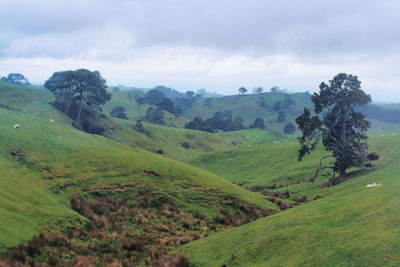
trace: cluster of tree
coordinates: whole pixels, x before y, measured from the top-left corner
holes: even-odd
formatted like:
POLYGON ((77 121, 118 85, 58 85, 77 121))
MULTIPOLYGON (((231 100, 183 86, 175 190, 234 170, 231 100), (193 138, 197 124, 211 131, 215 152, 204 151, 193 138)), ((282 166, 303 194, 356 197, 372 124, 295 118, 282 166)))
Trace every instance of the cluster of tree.
POLYGON ((255 119, 254 123, 250 125, 249 124, 249 128, 256 128, 265 129, 266 127, 264 122, 265 121, 260 118, 256 118, 258 119, 255 119))
POLYGON ((1 80, 11 83, 20 85, 25 86, 30 86, 31 84, 25 76, 19 73, 11 73, 6 77, 2 77, 1 80))
POLYGON ((212 100, 214 99, 210 98, 206 98, 208 99, 205 99, 204 106, 209 107, 213 106, 212 105, 212 100))
POLYGON ((161 85, 155 87, 151 90, 156 90, 163 93, 165 97, 172 98, 172 99, 176 98, 180 98, 184 97, 184 94, 180 92, 175 89, 171 88, 161 85))
POLYGON ((101 106, 111 99, 111 94, 107 90, 106 80, 102 77, 98 71, 90 71, 86 69, 79 69, 74 71, 62 71, 54 73, 45 83, 44 87, 54 94, 55 97, 54 106, 73 119, 76 127, 89 132, 99 133, 99 127, 92 127, 95 109, 101 111, 101 106))
POLYGON ((121 119, 128 119, 125 108, 120 106, 116 106, 118 107, 114 107, 112 111, 110 113, 111 117, 113 117, 121 119))
POLYGON ((253 94, 260 94, 265 90, 261 87, 254 87, 253 90, 253 94))
POLYGON ((322 82, 319 86, 320 90, 319 94, 315 93, 311 98, 314 105, 314 116, 308 108, 304 108, 304 113, 297 118, 296 121, 302 134, 299 140, 301 147, 299 151, 299 160, 312 151, 322 141, 326 151, 330 152, 331 154, 322 158, 320 164, 312 181, 317 177, 320 171, 325 170, 331 170, 330 175, 330 182, 333 186, 347 176, 346 169, 353 167, 368 167, 373 165, 369 162, 380 157, 375 153, 367 153, 368 148, 366 131, 371 126, 362 113, 356 111, 356 107, 365 106, 371 102, 371 97, 361 90, 360 82, 356 76, 341 73, 334 77, 329 83, 322 82), (335 161, 331 164, 326 164, 325 159, 333 158, 335 161))
POLYGON ((158 107, 149 107, 146 112, 145 120, 149 122, 154 124, 158 124, 163 125, 164 123, 164 110, 161 108, 157 106, 158 107))
POLYGON ((164 93, 157 89, 153 89, 148 91, 142 102, 149 104, 149 105, 158 106, 162 109, 175 115, 179 115, 185 110, 191 108, 196 101, 196 97, 194 91, 187 91, 185 94, 179 93, 179 97, 176 97, 172 99, 165 96, 164 93))
POLYGON ((272 92, 287 94, 289 93, 289 90, 287 89, 280 89, 280 87, 278 86, 274 86, 269 90, 272 92))
POLYGON ((135 100, 138 106, 139 110, 139 120, 141 107, 144 104, 152 105, 157 107, 149 107, 146 112, 146 116, 145 118, 148 122, 160 124, 163 124, 164 111, 174 114, 176 116, 180 115, 184 111, 190 108, 192 108, 193 104, 197 101, 197 97, 193 91, 188 91, 184 94, 177 91, 173 89, 163 86, 158 86, 151 90, 148 91, 144 97, 136 97, 135 100), (164 92, 170 96, 174 98, 166 97, 164 92))
POLYGON ((218 94, 215 92, 214 93, 206 91, 204 88, 203 88, 196 90, 196 95, 198 95, 202 97, 220 97, 224 95, 218 94))
POLYGON ((296 129, 295 125, 292 123, 291 122, 287 123, 284 127, 284 133, 287 134, 293 134, 296 129))
POLYGON ((232 115, 232 111, 229 110, 224 112, 218 112, 214 113, 214 116, 205 120, 199 117, 194 118, 194 119, 185 125, 185 128, 190 129, 205 131, 211 132, 215 132, 219 130, 226 131, 235 131, 244 129, 249 128, 249 129, 253 128, 257 128, 264 129, 266 128, 264 121, 260 118, 255 119, 255 121, 246 128, 243 124, 244 120, 241 116, 237 116, 233 117, 232 115))
POLYGON ((240 95, 245 95, 246 94, 248 90, 245 88, 244 87, 240 87, 238 90, 240 95))
POLYGON ((280 122, 284 122, 286 119, 286 112, 282 110, 280 111, 279 112, 277 117, 277 121, 280 122))
POLYGON ((201 118, 197 117, 185 125, 185 128, 213 132, 220 130, 224 131, 241 130, 247 128, 243 124, 244 120, 241 116, 237 116, 233 118, 232 111, 229 110, 224 112, 216 112, 213 117, 206 119, 205 121, 201 118))
POLYGON ((283 109, 287 109, 291 107, 289 106, 295 105, 295 102, 288 94, 285 99, 282 101, 276 101, 274 104, 273 109, 274 111, 278 111, 283 109))

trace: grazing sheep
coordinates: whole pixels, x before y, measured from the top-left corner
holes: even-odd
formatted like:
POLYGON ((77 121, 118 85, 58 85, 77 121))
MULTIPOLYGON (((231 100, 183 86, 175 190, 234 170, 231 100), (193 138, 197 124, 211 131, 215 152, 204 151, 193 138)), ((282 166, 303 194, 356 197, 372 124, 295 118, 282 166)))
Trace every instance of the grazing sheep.
POLYGON ((381 186, 381 184, 376 184, 375 182, 372 184, 367 184, 366 187, 372 187, 381 186))
POLYGON ((19 129, 20 127, 20 125, 18 124, 16 124, 12 127, 15 129, 19 129))

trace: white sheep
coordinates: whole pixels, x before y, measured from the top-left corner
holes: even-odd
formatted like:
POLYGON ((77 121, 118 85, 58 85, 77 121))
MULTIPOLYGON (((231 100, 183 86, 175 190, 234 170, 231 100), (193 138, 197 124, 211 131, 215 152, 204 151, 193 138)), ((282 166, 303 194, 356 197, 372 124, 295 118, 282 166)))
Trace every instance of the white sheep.
POLYGON ((376 184, 375 182, 371 184, 367 184, 366 187, 372 187, 381 186, 381 184, 376 184))
POLYGON ((12 127, 15 129, 19 129, 20 127, 20 125, 18 124, 16 124, 12 127))

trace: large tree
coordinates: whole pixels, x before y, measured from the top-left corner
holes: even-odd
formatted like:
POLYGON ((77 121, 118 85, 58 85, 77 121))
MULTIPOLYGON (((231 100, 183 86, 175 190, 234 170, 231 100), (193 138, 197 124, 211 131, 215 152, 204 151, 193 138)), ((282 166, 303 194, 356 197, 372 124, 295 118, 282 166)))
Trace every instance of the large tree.
POLYGON ((247 89, 243 87, 240 87, 238 90, 240 94, 241 95, 245 95, 247 91, 247 89))
POLYGON ((31 85, 27 78, 23 75, 19 73, 11 73, 6 77, 2 77, 1 80, 11 83, 20 85, 27 86, 31 85))
POLYGON ((73 71, 63 71, 54 73, 45 83, 45 87, 54 94, 56 98, 55 102, 56 106, 63 110, 65 114, 69 114, 72 104, 76 104, 76 110, 73 111, 76 115, 75 121, 79 124, 82 111, 84 106, 89 109, 104 104, 111 99, 111 94, 107 90, 106 80, 102 77, 98 71, 90 71, 86 69, 80 69, 73 71))
POLYGON ((326 151, 330 152, 330 155, 323 157, 320 162, 320 166, 317 170, 315 176, 310 180, 314 181, 320 171, 326 169, 331 169, 331 181, 333 185, 342 178, 346 177, 346 170, 351 167, 362 167, 366 165, 368 160, 378 159, 375 153, 367 155, 367 137, 366 132, 370 125, 363 114, 356 112, 355 108, 359 106, 364 106, 371 102, 371 97, 361 90, 360 82, 356 76, 341 73, 336 76, 328 83, 322 82, 319 87, 321 92, 314 94, 311 98, 314 105, 314 109, 315 115, 312 115, 309 109, 305 108, 303 114, 299 116, 296 121, 303 135, 299 139, 301 146, 299 153, 299 161, 313 150, 321 140, 324 146, 326 151), (332 164, 324 165, 325 159, 333 158, 332 164), (338 172, 339 176, 335 177, 338 172))

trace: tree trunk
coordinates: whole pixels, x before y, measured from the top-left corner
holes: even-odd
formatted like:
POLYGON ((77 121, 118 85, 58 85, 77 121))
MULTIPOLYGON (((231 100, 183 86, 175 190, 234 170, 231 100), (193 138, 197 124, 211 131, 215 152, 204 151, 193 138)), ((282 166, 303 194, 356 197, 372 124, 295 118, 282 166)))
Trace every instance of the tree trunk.
POLYGON ((339 171, 339 177, 337 178, 342 178, 346 177, 347 173, 346 175, 346 169, 342 168, 340 168, 339 171))
POLYGON ((78 125, 80 122, 80 118, 83 104, 84 100, 83 102, 84 95, 83 97, 83 91, 80 96, 80 104, 79 111, 77 116, 77 120, 76 118, 78 125))

